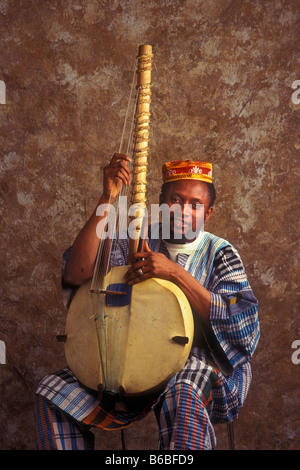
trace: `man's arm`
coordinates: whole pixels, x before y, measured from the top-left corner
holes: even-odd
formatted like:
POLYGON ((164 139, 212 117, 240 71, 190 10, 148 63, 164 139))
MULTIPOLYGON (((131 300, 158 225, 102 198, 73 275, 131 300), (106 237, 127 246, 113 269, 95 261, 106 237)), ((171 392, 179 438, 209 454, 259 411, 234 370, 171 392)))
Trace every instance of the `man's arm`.
POLYGON ((143 281, 152 277, 155 277, 171 281, 179 287, 185 294, 194 312, 199 315, 202 320, 209 326, 210 316, 211 293, 205 288, 189 273, 182 267, 176 263, 168 259, 164 254, 151 251, 146 244, 146 251, 135 254, 136 261, 131 268, 127 271, 126 279, 129 284, 134 284, 143 281), (144 272, 143 276, 139 276, 139 268, 144 272))
POLYGON ((231 247, 227 247, 216 256, 215 270, 212 281, 207 290, 183 268, 171 261, 162 253, 150 252, 136 253, 136 261, 128 271, 127 280, 131 285, 152 277, 157 277, 169 280, 177 284, 186 295, 194 312, 199 316, 208 328, 207 332, 211 342, 211 346, 216 352, 222 363, 226 364, 226 369, 230 370, 251 358, 256 348, 259 338, 259 325, 256 299, 249 284, 243 265, 236 251, 231 247), (140 276, 138 272, 140 268, 145 274, 140 276))
POLYGON ((128 167, 129 157, 122 154, 114 154, 109 164, 104 168, 103 175, 103 192, 91 216, 79 233, 73 244, 64 270, 63 279, 67 284, 78 286, 82 284, 92 277, 99 244, 99 238, 96 231, 98 223, 107 215, 105 213, 101 216, 96 215, 98 205, 112 204, 119 193, 123 184, 130 185, 130 172, 128 167))

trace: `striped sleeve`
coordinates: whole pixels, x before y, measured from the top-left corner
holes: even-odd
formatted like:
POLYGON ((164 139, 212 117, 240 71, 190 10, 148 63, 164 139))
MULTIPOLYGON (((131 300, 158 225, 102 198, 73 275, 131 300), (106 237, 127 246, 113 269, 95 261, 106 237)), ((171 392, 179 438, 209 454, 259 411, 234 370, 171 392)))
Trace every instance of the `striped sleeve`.
POLYGON ((236 250, 231 246, 227 246, 216 253, 209 289, 211 293, 211 300, 210 319, 213 331, 218 344, 233 369, 241 364, 250 360, 256 348, 259 339, 258 302, 254 295, 247 278, 243 264, 236 250))

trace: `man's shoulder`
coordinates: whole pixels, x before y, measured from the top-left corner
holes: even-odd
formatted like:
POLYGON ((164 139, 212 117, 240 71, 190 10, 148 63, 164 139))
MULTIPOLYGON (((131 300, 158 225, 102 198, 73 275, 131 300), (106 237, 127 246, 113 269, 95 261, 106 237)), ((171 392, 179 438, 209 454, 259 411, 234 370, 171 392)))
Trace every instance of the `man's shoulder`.
POLYGON ((240 255, 238 251, 233 244, 226 239, 220 237, 208 232, 204 232, 203 241, 206 248, 201 249, 207 250, 209 257, 216 265, 225 263, 227 265, 234 265, 243 268, 243 263, 240 255))
POLYGON ((236 250, 235 249, 231 243, 226 239, 209 232, 205 231, 204 230, 203 235, 201 242, 205 245, 208 246, 212 249, 219 251, 219 250, 227 247, 230 249, 236 250))

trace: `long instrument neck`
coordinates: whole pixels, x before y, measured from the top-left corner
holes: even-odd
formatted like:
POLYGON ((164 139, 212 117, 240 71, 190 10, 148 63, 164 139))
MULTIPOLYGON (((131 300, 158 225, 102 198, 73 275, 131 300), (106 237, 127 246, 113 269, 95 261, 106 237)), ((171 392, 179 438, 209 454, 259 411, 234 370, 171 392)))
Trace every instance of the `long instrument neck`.
POLYGON ((133 255, 138 251, 141 234, 142 226, 146 210, 146 196, 147 174, 147 169, 149 149, 150 122, 151 84, 152 58, 153 60, 152 50, 152 46, 148 45, 141 45, 139 49, 137 71, 137 100, 135 118, 135 124, 133 150, 133 173, 132 192, 131 209, 133 210, 132 219, 134 219, 134 239, 131 235, 131 231, 129 226, 129 252, 128 263, 132 264, 133 255))

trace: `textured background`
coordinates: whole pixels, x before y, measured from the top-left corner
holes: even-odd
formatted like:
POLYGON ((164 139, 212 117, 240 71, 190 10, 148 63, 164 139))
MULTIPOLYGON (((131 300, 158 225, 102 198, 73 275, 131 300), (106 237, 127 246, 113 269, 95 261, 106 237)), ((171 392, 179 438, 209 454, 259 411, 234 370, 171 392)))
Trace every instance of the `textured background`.
MULTIPOLYGON (((101 191, 101 168, 118 149, 138 46, 146 42, 153 45, 155 56, 153 77, 151 158, 149 177, 149 200, 154 203, 160 187, 160 168, 163 161, 184 157, 212 160, 218 196, 216 209, 207 229, 230 240, 240 252, 254 290, 260 302, 261 340, 253 364, 253 383, 245 406, 235 427, 237 448, 242 449, 300 449, 299 378, 300 366, 292 363, 292 342, 300 338, 299 315, 299 191, 300 107, 291 101, 293 81, 299 79, 300 9, 298 0, 124 0, 0 0, 0 79, 7 83, 6 105, 0 105, 1 135, 0 189, 1 193, 1 291, 0 340, 6 341, 7 365, 0 365, 0 449, 34 449, 33 414, 34 393, 40 377, 64 366, 63 346, 56 341, 56 335, 63 332, 65 319, 59 284, 61 256, 91 212, 101 191)), ((155 421, 151 417, 129 430, 129 449, 156 449, 157 439, 155 421)), ((119 434, 97 432, 97 448, 120 448, 119 434)), ((220 449, 227 445, 224 425, 217 428, 220 449)))

